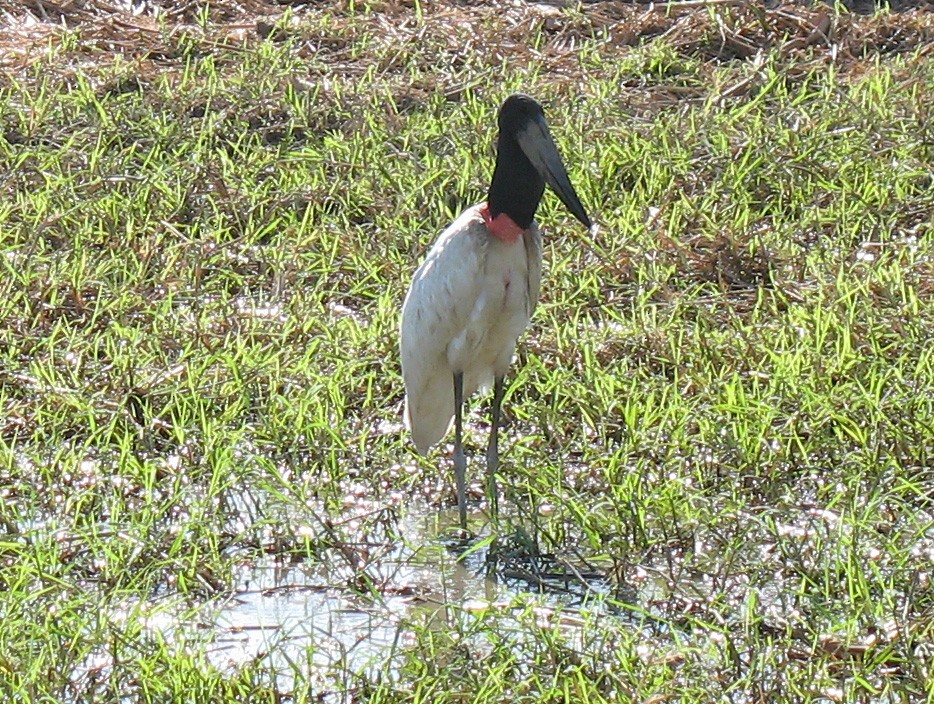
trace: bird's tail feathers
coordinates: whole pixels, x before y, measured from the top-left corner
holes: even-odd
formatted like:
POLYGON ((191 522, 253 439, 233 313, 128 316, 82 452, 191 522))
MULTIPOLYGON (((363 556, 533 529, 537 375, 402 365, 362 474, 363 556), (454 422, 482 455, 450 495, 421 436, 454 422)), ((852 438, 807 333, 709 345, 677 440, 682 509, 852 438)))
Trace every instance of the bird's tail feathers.
POLYGON ((453 417, 453 391, 449 389, 447 393, 440 389, 436 389, 434 393, 422 393, 416 402, 407 395, 405 401, 404 419, 406 428, 410 431, 417 451, 421 454, 426 454, 430 448, 442 439, 448 431, 452 423, 453 417))

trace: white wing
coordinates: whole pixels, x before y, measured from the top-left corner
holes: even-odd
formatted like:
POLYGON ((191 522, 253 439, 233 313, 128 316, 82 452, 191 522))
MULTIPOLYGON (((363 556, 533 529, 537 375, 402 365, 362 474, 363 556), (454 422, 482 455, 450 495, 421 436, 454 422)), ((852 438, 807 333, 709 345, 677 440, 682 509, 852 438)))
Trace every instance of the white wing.
POLYGON ((468 209, 441 234, 416 272, 404 303, 400 329, 400 347, 403 376, 406 390, 405 421, 412 434, 417 451, 424 453, 444 436, 450 425, 454 410, 453 371, 449 363, 448 350, 450 343, 467 328, 482 290, 482 275, 489 236, 476 206, 468 209))
POLYGON ((495 377, 504 375, 509 367, 517 339, 527 325, 539 297, 542 255, 540 231, 534 222, 520 241, 503 242, 490 235, 476 205, 468 210, 443 232, 416 273, 404 303, 401 325, 401 347, 402 367, 406 390, 405 419, 418 451, 424 453, 447 433, 454 412, 453 373, 463 371, 463 389, 465 399, 478 388, 489 387, 495 377))
POLYGON ((534 221, 524 237, 528 266, 528 316, 530 320, 539 300, 542 271, 542 241, 540 229, 534 221))

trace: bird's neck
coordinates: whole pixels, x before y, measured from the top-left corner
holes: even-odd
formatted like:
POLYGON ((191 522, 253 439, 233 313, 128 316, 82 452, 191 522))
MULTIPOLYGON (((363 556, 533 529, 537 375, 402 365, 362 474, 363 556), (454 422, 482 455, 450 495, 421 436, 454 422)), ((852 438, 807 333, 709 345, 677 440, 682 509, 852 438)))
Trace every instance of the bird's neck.
POLYGON ((504 242, 510 244, 516 241, 522 237, 526 230, 518 225, 507 213, 500 213, 494 216, 491 212, 491 207, 488 201, 480 206, 480 213, 486 226, 491 235, 504 242))
POLYGON ((495 221, 504 215, 523 232, 531 226, 543 194, 545 185, 544 180, 523 152, 515 138, 500 133, 497 150, 497 159, 487 201, 490 216, 495 221))

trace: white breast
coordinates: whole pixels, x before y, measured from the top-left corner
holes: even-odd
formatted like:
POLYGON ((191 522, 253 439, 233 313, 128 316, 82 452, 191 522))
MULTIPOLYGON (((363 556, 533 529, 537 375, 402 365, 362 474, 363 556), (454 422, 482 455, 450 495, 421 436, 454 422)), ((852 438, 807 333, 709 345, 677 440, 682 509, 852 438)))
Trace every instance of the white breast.
POLYGON ((494 376, 504 375, 510 363, 517 339, 527 325, 537 302, 541 275, 541 242, 536 223, 515 243, 505 243, 491 236, 478 211, 478 205, 467 210, 439 237, 415 275, 404 304, 401 325, 401 347, 402 367, 406 390, 406 420, 418 450, 423 453, 446 434, 454 411, 453 374, 463 371, 465 396, 492 383, 494 376))

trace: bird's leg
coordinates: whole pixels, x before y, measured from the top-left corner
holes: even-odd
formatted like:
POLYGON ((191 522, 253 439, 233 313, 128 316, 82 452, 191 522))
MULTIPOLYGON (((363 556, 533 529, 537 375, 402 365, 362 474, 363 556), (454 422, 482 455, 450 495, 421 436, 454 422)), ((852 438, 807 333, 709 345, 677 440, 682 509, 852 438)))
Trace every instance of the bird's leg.
POLYGON ((487 491, 491 509, 491 513, 495 521, 498 511, 498 495, 495 475, 498 469, 499 462, 498 451, 498 433, 501 411, 501 406, 504 394, 504 379, 501 375, 494 378, 494 393, 492 407, 492 416, 487 457, 487 491))
POLYGON ((466 460, 463 448, 462 439, 463 387, 463 372, 456 372, 453 377, 455 404, 455 438, 454 461, 456 488, 460 523, 461 529, 466 530, 466 460))

